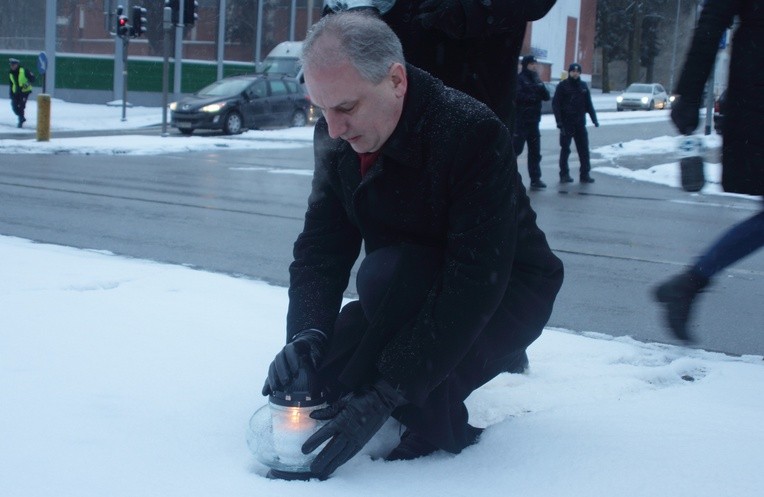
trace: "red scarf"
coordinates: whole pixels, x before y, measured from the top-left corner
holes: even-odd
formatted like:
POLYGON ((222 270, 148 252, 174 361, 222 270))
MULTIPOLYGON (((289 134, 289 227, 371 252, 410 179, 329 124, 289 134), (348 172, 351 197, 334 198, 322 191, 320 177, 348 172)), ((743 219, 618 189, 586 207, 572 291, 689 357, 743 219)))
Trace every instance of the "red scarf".
POLYGON ((379 150, 375 152, 365 153, 358 153, 360 161, 360 172, 362 177, 364 177, 368 171, 376 161, 379 156, 381 151, 379 150))

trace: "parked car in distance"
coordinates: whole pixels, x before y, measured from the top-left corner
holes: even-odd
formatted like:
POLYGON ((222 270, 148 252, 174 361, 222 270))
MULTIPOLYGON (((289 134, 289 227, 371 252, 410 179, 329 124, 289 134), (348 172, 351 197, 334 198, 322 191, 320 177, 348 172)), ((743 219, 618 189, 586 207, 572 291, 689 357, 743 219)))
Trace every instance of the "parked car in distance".
POLYGON ((714 113, 713 118, 714 124, 714 128, 717 134, 723 134, 723 127, 726 108, 726 89, 720 95, 714 102, 714 113))
POLYGON ((303 126, 313 119, 313 108, 305 91, 295 78, 279 75, 255 74, 257 75, 236 76, 222 79, 177 102, 169 104, 171 112, 171 126, 176 127, 183 134, 190 135, 196 129, 219 130, 226 134, 236 134, 248 129, 276 126, 303 126))
POLYGON ((552 99, 554 96, 558 82, 546 82, 544 83, 549 93, 550 99, 546 101, 542 101, 542 105, 541 112, 543 114, 549 114, 553 113, 552 104, 552 99))
POLYGON ((663 109, 668 108, 670 100, 669 96, 662 85, 655 83, 633 83, 616 98, 617 111, 622 111, 626 109, 635 110, 644 110, 663 109))

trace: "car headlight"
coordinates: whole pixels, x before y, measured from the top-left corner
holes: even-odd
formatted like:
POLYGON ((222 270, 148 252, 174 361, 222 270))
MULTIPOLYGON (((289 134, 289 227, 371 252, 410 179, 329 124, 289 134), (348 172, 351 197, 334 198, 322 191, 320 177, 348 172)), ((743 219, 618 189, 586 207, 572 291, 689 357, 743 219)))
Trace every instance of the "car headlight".
POLYGON ((214 103, 216 104, 212 104, 202 107, 201 110, 203 112, 212 113, 216 113, 220 111, 221 109, 225 107, 226 103, 214 103))
POLYGON ((174 111, 176 110, 177 106, 177 102, 173 102, 168 105, 169 110, 174 111))
POLYGON ((640 100, 642 104, 647 104, 649 100, 650 99, 646 96, 645 96, 640 99, 640 100))
POLYGON ((623 97, 621 96, 617 96, 616 98, 616 102, 618 103, 622 103, 623 99, 623 97))
POLYGON ((672 103, 674 102, 676 97, 674 96, 676 95, 671 95, 669 98, 669 102, 672 103))

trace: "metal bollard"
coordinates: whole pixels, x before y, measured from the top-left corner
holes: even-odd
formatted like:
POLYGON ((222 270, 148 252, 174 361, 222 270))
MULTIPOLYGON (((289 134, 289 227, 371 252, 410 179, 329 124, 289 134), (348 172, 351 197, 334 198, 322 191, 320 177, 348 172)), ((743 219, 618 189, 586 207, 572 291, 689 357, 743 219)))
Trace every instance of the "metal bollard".
POLYGON ((39 94, 37 97, 37 126, 36 133, 37 141, 50 141, 50 115, 51 99, 49 94, 39 94))

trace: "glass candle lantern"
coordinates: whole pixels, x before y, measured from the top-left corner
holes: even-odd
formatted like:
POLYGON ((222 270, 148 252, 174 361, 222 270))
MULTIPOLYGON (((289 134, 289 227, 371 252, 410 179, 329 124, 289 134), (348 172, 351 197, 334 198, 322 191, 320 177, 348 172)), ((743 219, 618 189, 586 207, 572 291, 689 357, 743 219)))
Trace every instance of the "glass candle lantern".
POLYGON ((310 397, 275 393, 269 397, 269 402, 254 413, 249 422, 247 442, 250 450, 260 462, 270 468, 268 477, 290 480, 305 480, 314 477, 310 471, 310 465, 317 453, 322 449, 323 445, 310 454, 303 454, 301 448, 304 442, 326 422, 310 418, 310 412, 326 406, 322 398, 314 399, 310 397))

